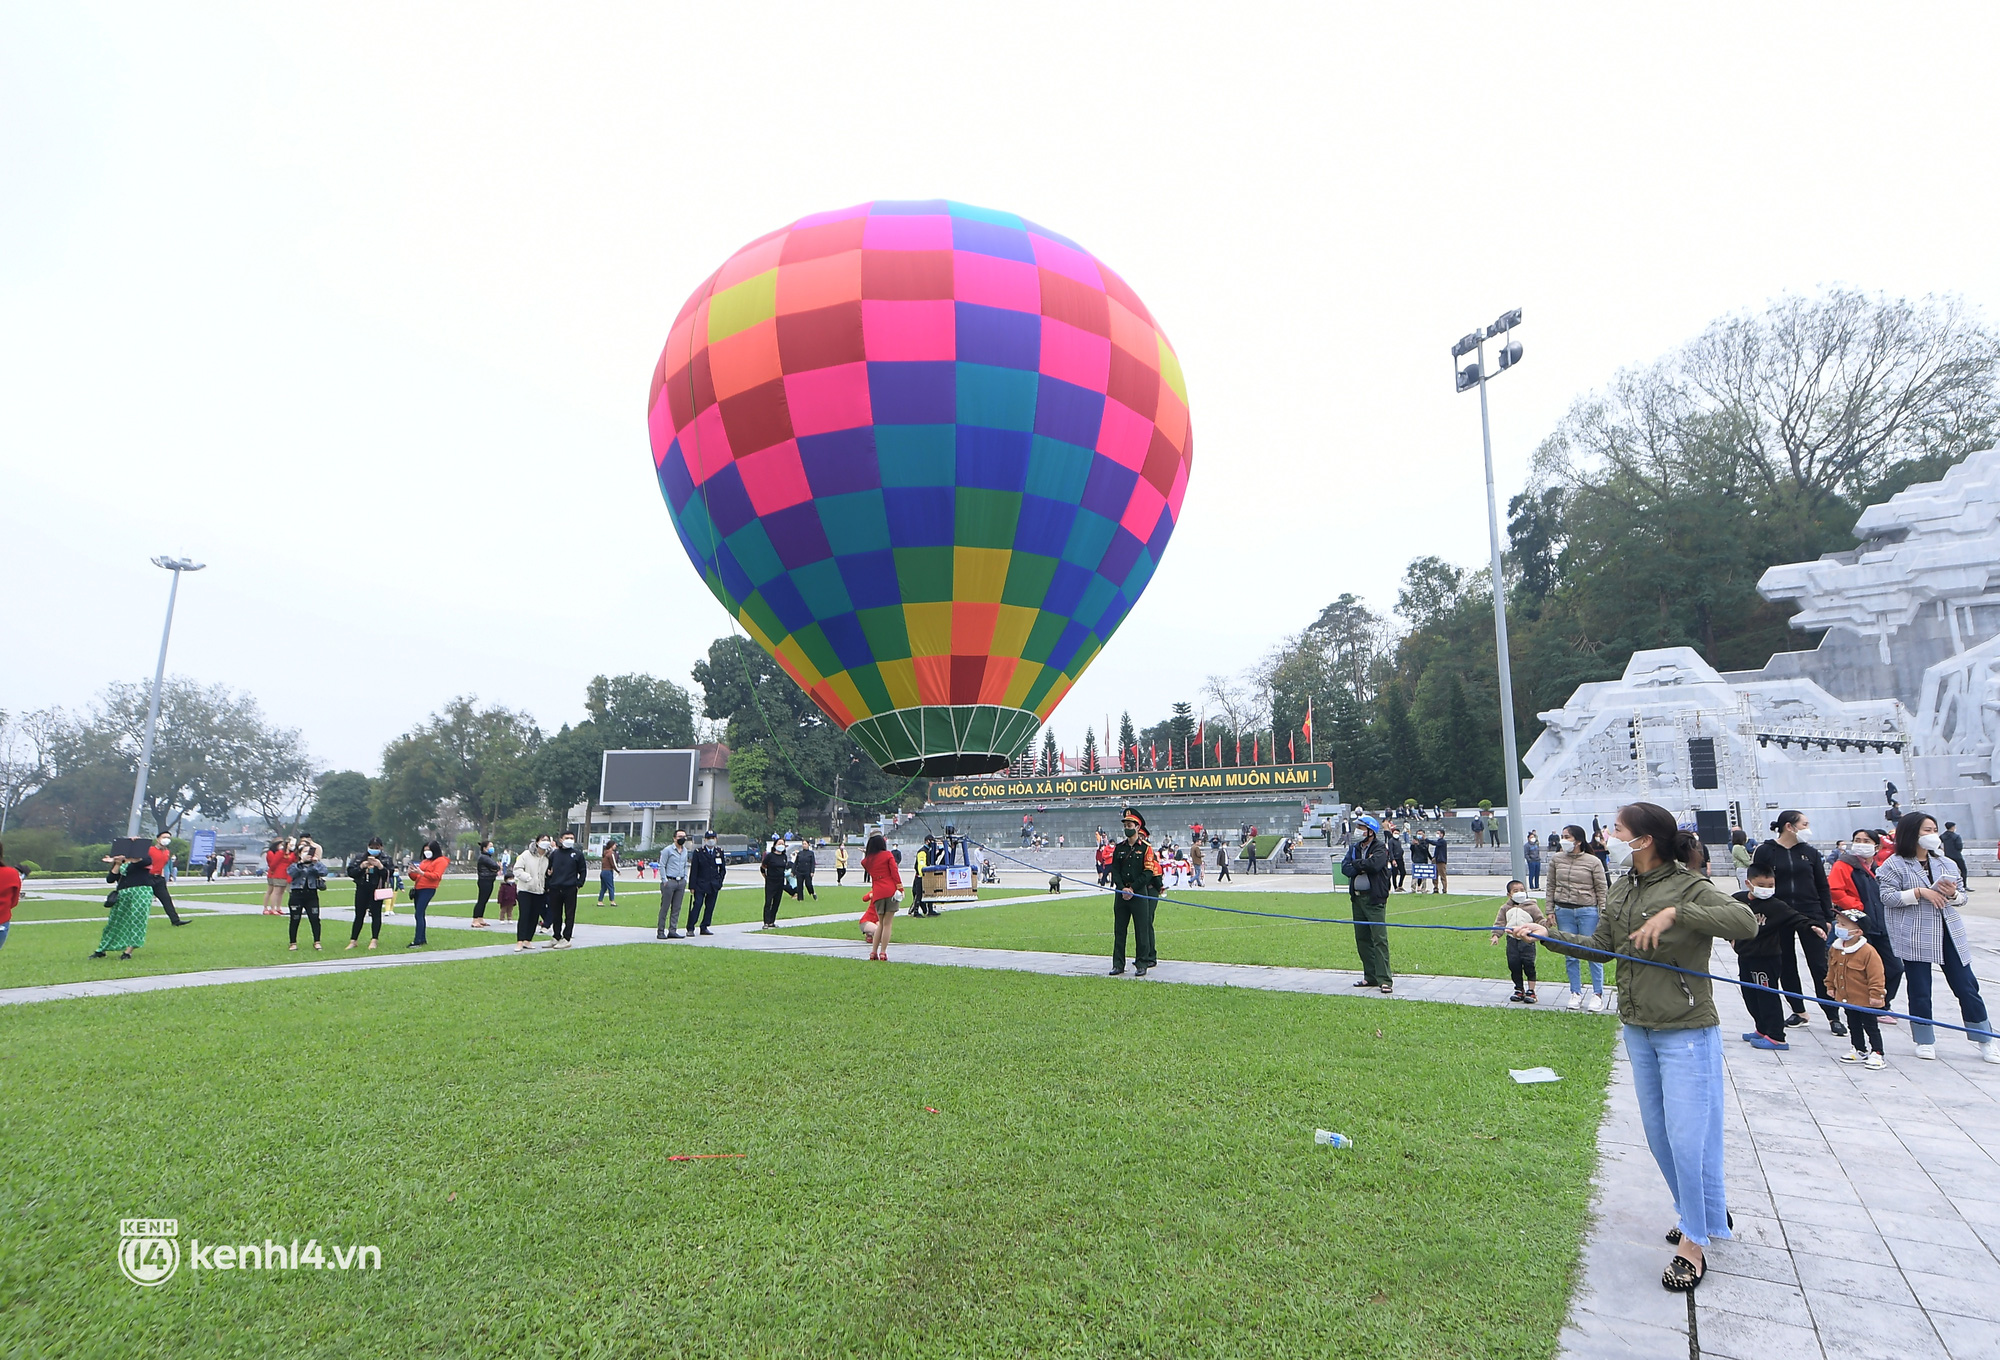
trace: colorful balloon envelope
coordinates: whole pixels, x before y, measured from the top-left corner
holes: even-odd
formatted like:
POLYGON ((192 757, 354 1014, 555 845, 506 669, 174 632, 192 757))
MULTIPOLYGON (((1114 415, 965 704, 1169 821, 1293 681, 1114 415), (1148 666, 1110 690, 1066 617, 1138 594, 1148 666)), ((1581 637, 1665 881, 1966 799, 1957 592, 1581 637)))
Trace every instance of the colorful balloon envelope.
POLYGON ((648 396, 652 456, 681 541, 711 591, 828 715, 890 773, 944 776, 992 772, 1013 761, 1126 616, 1153 574, 1175 525, 1189 476, 1191 441, 1186 387, 1174 349, 1131 287, 1076 243, 1014 215, 946 201, 878 202, 806 217, 735 252, 687 301, 671 330, 648 396))

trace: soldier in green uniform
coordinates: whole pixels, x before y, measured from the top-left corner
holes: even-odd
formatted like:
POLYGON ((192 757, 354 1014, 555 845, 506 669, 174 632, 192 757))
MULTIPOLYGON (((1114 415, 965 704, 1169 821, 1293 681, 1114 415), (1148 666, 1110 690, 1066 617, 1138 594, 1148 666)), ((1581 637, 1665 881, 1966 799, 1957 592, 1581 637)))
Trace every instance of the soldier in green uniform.
POLYGON ((1113 850, 1110 876, 1114 894, 1114 942, 1112 976, 1125 972, 1127 923, 1133 928, 1135 976, 1143 977, 1157 962, 1154 922, 1158 898, 1163 886, 1163 876, 1143 816, 1137 809, 1128 807, 1123 812, 1124 839, 1113 850))

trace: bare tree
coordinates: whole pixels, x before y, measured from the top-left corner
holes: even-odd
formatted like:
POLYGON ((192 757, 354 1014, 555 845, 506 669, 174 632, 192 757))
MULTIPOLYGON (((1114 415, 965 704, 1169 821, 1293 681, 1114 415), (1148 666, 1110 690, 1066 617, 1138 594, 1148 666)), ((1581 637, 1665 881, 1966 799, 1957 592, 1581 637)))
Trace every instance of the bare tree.
POLYGON ((1948 463, 1970 451, 1992 446, 2000 421, 2000 336, 1975 321, 1957 298, 1889 299, 1850 290, 1834 290, 1818 297, 1781 297, 1761 313, 1724 317, 1676 352, 1649 366, 1620 372, 1606 391, 1580 400, 1535 457, 1536 478, 1614 495, 1622 481, 1634 500, 1657 502, 1685 490, 1815 506, 1837 497, 1861 505, 1903 464, 1918 461, 1948 463))
POLYGON ((59 733, 67 721, 60 709, 48 708, 30 712, 16 717, 0 709, 0 831, 4 831, 13 810, 28 796, 55 776, 59 733))
POLYGON ((1237 679, 1218 675, 1209 675, 1204 682, 1200 691, 1205 706, 1211 708, 1220 715, 1227 730, 1234 734, 1250 731, 1255 709, 1256 697, 1252 689, 1237 679))
POLYGON ((301 828, 316 797, 321 772, 307 750, 299 732, 293 729, 268 730, 265 740, 248 748, 242 778, 241 800, 256 809, 274 835, 293 835, 301 828))

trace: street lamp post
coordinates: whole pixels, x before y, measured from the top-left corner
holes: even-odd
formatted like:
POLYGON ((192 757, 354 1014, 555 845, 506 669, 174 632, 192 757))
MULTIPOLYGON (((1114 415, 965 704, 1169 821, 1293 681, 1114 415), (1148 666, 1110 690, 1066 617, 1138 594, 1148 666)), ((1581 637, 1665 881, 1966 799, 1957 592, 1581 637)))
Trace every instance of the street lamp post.
POLYGON ((186 558, 153 557, 153 564, 174 573, 142 745, 133 797, 128 818, 127 837, 138 836, 161 699, 164 670, 179 580, 182 573, 203 570, 205 565, 186 558))
POLYGON ((1508 833, 1512 877, 1525 881, 1524 824, 1521 802, 1518 747, 1515 728, 1500 535, 1498 522, 1486 387, 1488 376, 1484 347, 1487 339, 1498 339, 1497 356, 1501 372, 1521 362, 1522 346, 1511 338, 1511 330, 1521 323, 1521 309, 1512 309, 1485 328, 1468 333, 1451 347, 1457 390, 1463 393, 1476 385, 1479 393, 1491 556, 1491 573, 1509 826, 1508 833), (1469 352, 1475 356, 1473 362, 1461 370, 1456 361, 1469 352))
POLYGON ((847 769, 860 762, 860 756, 852 756, 847 765, 840 768, 835 774, 833 793, 833 816, 837 842, 844 838, 844 808, 840 800, 839 790, 841 781, 847 769))

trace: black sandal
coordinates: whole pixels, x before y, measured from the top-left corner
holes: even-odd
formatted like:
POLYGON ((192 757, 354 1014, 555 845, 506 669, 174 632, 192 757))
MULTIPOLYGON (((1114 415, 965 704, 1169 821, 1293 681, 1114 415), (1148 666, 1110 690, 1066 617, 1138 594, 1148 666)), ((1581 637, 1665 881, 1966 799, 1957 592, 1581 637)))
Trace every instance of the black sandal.
MULTIPOLYGON (((1676 1226, 1665 1235, 1665 1239, 1669 1244, 1678 1245, 1682 1240, 1682 1234, 1676 1226)), ((1733 1232, 1734 1223, 1733 1218, 1733 1213, 1726 1211, 1726 1220, 1728 1228, 1733 1232)))
POLYGON ((1663 1287, 1671 1292, 1688 1293, 1696 1289, 1705 1277, 1706 1267, 1705 1257, 1699 1269, 1685 1257, 1676 1255, 1662 1276, 1663 1287))

